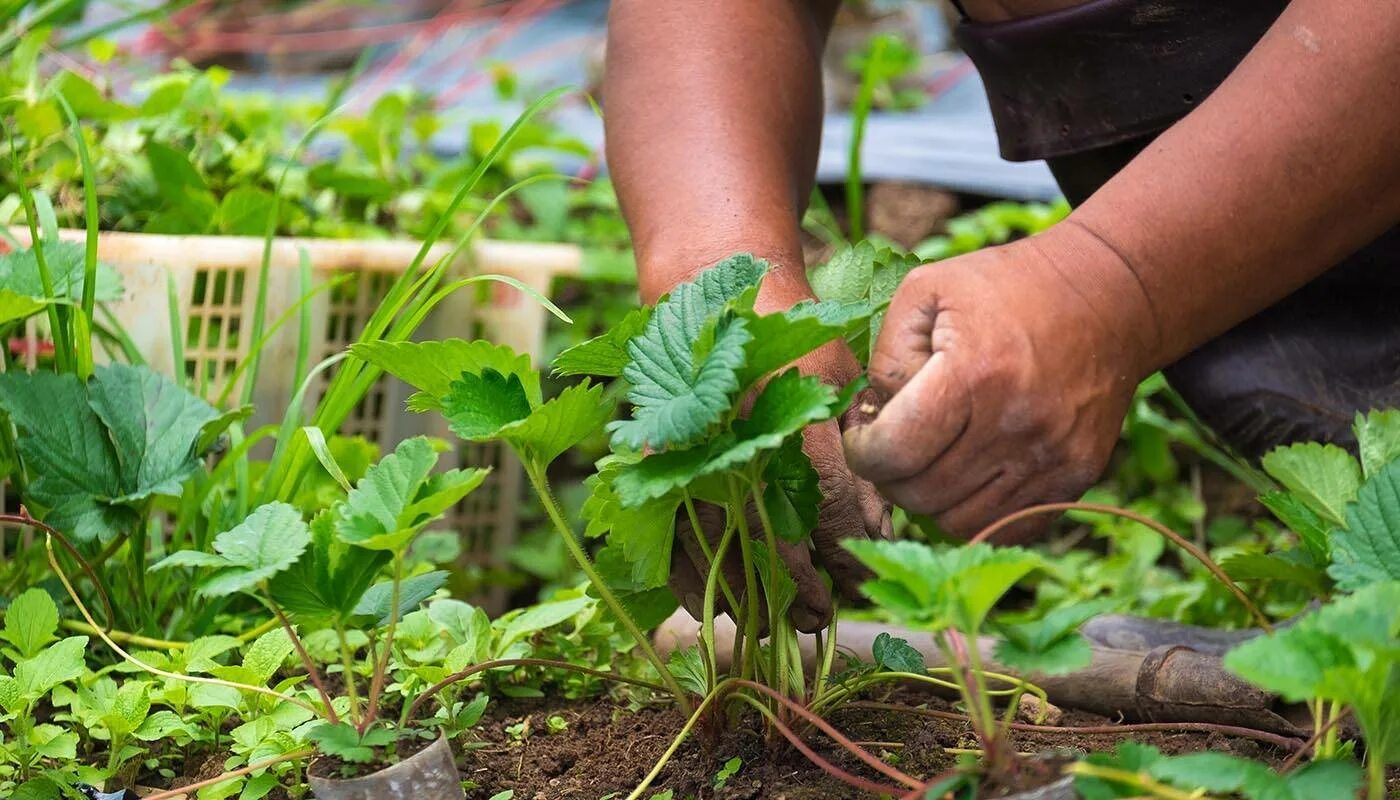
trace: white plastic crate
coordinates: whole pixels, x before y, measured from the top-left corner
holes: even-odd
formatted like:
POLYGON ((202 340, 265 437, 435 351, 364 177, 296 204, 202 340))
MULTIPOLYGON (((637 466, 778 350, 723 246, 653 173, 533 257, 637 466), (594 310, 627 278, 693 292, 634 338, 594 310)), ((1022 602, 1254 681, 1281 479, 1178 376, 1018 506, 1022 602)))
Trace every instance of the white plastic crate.
MULTIPOLYGON (((107 305, 152 368, 175 374, 166 275, 174 278, 184 336, 183 373, 207 398, 215 398, 248 352, 264 241, 261 237, 177 236, 131 233, 104 233, 99 236, 98 258, 122 273, 124 298, 107 305)), ((328 240, 279 237, 273 240, 265 316, 268 328, 299 299, 299 254, 307 253, 315 287, 344 274, 350 277, 338 286, 317 293, 312 302, 312 365, 353 343, 395 279, 410 266, 422 244, 403 240, 328 240)), ((549 312, 518 289, 490 282, 480 292, 468 286, 445 300, 419 328, 417 339, 484 338, 541 359, 549 312)), ((465 559, 482 566, 493 564, 515 540, 522 476, 519 463, 498 445, 462 445, 457 453, 460 466, 494 466, 490 480, 466 499, 455 515, 454 525, 463 534, 465 559)), ((582 254, 575 245, 476 241, 450 269, 443 283, 472 274, 503 273, 548 296, 555 277, 579 274, 582 254)), ((387 452, 403 439, 423 433, 448 436, 439 416, 410 414, 403 408, 410 388, 386 375, 373 387, 338 433, 365 436, 387 452)), ((257 409, 251 427, 281 420, 300 377, 293 374, 299 323, 294 317, 269 341, 262 354, 254 401, 257 409)), ((424 262, 430 265, 450 253, 450 244, 438 243, 424 262)), ((333 371, 327 371, 307 400, 314 403, 333 371)), ((39 348, 31 326, 27 351, 32 361, 39 348)), ((84 231, 62 230, 60 237, 82 242, 84 231)), ((483 600, 496 606, 504 599, 499 589, 483 600)), ((15 238, 27 245, 27 231, 11 228, 15 238)))

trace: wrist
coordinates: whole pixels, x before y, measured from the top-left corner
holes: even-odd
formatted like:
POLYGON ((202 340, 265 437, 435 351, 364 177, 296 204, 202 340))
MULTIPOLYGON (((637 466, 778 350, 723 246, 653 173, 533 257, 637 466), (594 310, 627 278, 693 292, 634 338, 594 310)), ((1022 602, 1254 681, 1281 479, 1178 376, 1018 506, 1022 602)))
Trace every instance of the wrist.
POLYGON ((1164 366, 1164 333, 1153 299, 1129 262, 1100 234, 1071 215, 1045 232, 1011 245, 1029 250, 1045 275, 1049 286, 1064 294, 1067 307, 1079 309, 1080 313, 1065 321, 1070 324, 1085 325, 1098 330, 1102 346, 1093 357, 1110 359, 1114 367, 1127 380, 1138 381, 1164 366))
POLYGON ((653 304, 679 284, 693 280, 701 273, 728 257, 740 253, 748 253, 769 263, 770 267, 760 287, 755 307, 762 313, 784 310, 803 300, 815 298, 808 282, 803 256, 799 245, 768 245, 750 241, 745 243, 693 246, 661 252, 652 247, 638 253, 638 288, 642 303, 653 304))

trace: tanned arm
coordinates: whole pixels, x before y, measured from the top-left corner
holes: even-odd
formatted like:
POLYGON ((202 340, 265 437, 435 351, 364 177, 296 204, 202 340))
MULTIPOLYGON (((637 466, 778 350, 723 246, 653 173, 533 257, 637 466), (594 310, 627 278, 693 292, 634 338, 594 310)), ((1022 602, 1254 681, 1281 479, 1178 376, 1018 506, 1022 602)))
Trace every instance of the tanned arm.
MULTIPOLYGON (((811 296, 801 252, 800 218, 813 184, 823 111, 819 56, 838 0, 705 0, 701 2, 618 0, 611 6, 604 100, 608 163, 636 250, 642 299, 649 303, 728 255, 746 251, 773 263, 756 302, 760 311, 783 309, 811 296)), ((887 507, 872 485, 855 477, 844 462, 838 422, 814 426, 805 433, 805 448, 820 475, 824 499, 811 551, 789 545, 783 556, 800 589, 792 618, 801 630, 818 630, 830 615, 831 598, 813 563, 826 567, 839 589, 852 594, 866 573, 838 544, 843 537, 880 535, 889 528, 887 507)), ((695 614, 700 605, 704 560, 687 525, 681 523, 672 581, 683 604, 695 614)), ((859 365, 844 344, 835 343, 800 361, 797 366, 834 384, 845 384, 859 375, 859 365)), ((840 424, 864 422, 855 413, 840 424)))
POLYGON ((1339 4, 1323 0, 1294 0, 1259 44, 1208 100, 1167 131, 1063 222, 1037 237, 914 270, 891 305, 871 366, 872 383, 893 397, 873 424, 845 435, 850 464, 903 506, 934 515, 952 533, 970 534, 1004 513, 1039 502, 1074 499, 1105 467, 1137 381, 1282 298, 1400 220, 1400 6, 1393 2, 1339 4))

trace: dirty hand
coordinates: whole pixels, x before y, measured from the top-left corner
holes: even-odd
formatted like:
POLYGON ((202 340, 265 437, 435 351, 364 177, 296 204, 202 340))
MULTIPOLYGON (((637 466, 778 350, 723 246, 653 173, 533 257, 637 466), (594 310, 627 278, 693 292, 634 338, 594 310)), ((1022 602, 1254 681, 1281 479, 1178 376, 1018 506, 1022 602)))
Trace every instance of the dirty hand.
MULTIPOLYGON (((869 421, 870 396, 857 398, 844 418, 811 425, 804 433, 804 449, 819 475, 823 501, 810 541, 797 544, 778 543, 779 552, 797 585, 797 596, 788 615, 799 630, 812 633, 828 625, 832 610, 832 595, 816 567, 824 567, 839 593, 855 598, 859 585, 870 575, 840 544, 841 539, 888 536, 890 527, 889 508, 872 484, 855 476, 844 460, 841 432, 869 421)), ((685 609, 697 619, 701 617, 707 561, 684 512, 678 519, 670 583, 685 609)), ((836 342, 810 354, 796 364, 806 374, 815 375, 840 388, 860 375, 860 366, 843 342, 836 342)), ((713 505, 696 504, 704 534, 712 552, 724 528, 723 509, 713 505)), ((732 546, 723 566, 723 577, 742 604, 744 581, 738 548, 732 546)), ((751 507, 748 519, 750 532, 762 531, 755 511, 751 507)), ((728 611, 722 592, 717 595, 717 611, 728 611)))
MULTIPOLYGON (((1150 304, 1131 272, 1099 243, 1063 224, 1047 234, 918 268, 907 276, 890 305, 869 367, 871 383, 886 401, 873 423, 845 432, 846 457, 857 474, 874 482, 888 499, 911 511, 932 515, 947 534, 965 539, 1007 514, 1035 504, 1077 499, 1105 468, 1136 386, 1143 375, 1155 328, 1150 304)), ((1024 540, 1043 530, 1050 518, 1036 516, 1000 534, 999 541, 1024 540)))

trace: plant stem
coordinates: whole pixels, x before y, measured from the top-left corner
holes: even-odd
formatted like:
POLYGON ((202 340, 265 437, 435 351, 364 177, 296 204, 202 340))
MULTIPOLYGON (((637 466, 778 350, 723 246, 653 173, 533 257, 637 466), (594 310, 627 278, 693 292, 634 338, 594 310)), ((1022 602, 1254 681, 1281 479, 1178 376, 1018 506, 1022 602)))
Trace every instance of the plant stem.
POLYGON ((383 650, 377 661, 371 678, 366 711, 362 719, 359 731, 362 736, 378 715, 379 702, 389 667, 399 614, 399 606, 402 601, 401 590, 403 575, 403 553, 396 553, 394 560, 394 574, 391 586, 391 604, 389 614, 389 621, 385 631, 383 650))
POLYGON ((1080 761, 1067 766, 1066 772, 1075 775, 1094 777, 1127 785, 1136 790, 1148 792, 1149 796, 1167 800, 1202 800, 1207 796, 1194 792, 1187 792, 1165 785, 1144 774, 1117 768, 1095 765, 1080 761))
POLYGON ((527 463, 525 471, 537 495, 571 555, 590 582, 604 604, 633 638, 644 655, 657 671, 668 691, 672 694, 683 713, 690 713, 692 705, 689 698, 654 648, 650 640, 623 606, 595 568, 565 519, 551 491, 547 480, 540 465, 527 463))
MULTIPOLYGON (((734 526, 726 523, 726 527, 713 556, 710 556, 710 563, 706 578, 702 612, 701 629, 702 644, 706 653, 711 674, 710 689, 719 684, 715 638, 715 597, 717 584, 721 583, 720 578, 723 559, 727 554, 736 530, 734 526)), ((737 603, 731 602, 730 608, 737 611, 739 607, 737 603)))
POLYGON ((757 700, 746 695, 739 694, 734 696, 751 706, 766 719, 770 726, 788 740, 790 744, 812 763, 832 777, 856 788, 883 796, 891 796, 901 793, 903 789, 871 781, 853 774, 832 764, 818 754, 805 742, 769 708, 757 700))
POLYGON ((142 800, 172 800, 191 796, 191 793, 203 788, 258 771, 282 762, 304 759, 314 754, 314 750, 308 748, 262 760, 248 765, 190 785, 145 796, 142 800))
MULTIPOLYGON (((764 534, 767 551, 768 583, 768 603, 770 658, 770 669, 769 684, 782 695, 790 695, 787 684, 786 645, 790 627, 786 625, 786 609, 780 608, 769 593, 776 596, 776 588, 780 579, 780 565, 776 534, 762 497, 761 478, 755 469, 749 476, 752 499, 756 507, 764 534)), ((779 710, 778 718, 783 720, 784 714, 779 710)))
POLYGON ((353 654, 343 625, 337 624, 335 630, 337 636, 347 692, 350 704, 350 716, 357 726, 362 722, 363 718, 361 712, 355 673, 353 654))
POLYGON ((1237 598, 1266 633, 1273 633, 1273 627, 1268 618, 1248 596, 1211 558, 1207 553, 1165 525, 1150 517, 1130 510, 1102 504, 1079 502, 1064 502, 1032 506, 1006 516, 989 525, 968 541, 968 545, 984 542, 997 532, 1009 525, 1024 519, 1041 514, 1074 511, 1103 513, 1131 520, 1148 527, 1187 552, 1198 561, 1237 598))
POLYGON ((1368 800, 1385 800, 1386 792, 1386 776, 1385 772, 1386 762, 1377 752, 1367 752, 1366 767, 1368 779, 1368 800))
MULTIPOLYGON (((701 533, 702 529, 694 502, 688 492, 682 492, 683 502, 698 545, 708 562, 707 569, 718 560, 722 563, 723 555, 718 548, 714 551, 711 550, 706 536, 701 533)), ((739 605, 728 582, 720 583, 720 588, 731 608, 738 609, 739 605)))
POLYGON ((639 785, 627 796, 626 800, 638 800, 650 786, 685 740, 713 701, 719 697, 721 691, 733 678, 719 684, 707 694, 687 720, 680 731, 639 785))
POLYGON ((740 678, 750 678, 755 676, 759 656, 758 635, 759 627, 758 590, 754 569, 754 563, 742 492, 738 490, 736 482, 731 477, 729 485, 731 499, 729 513, 737 526, 741 552, 745 587, 744 662, 741 666, 740 678))
POLYGON ((885 43, 883 38, 878 38, 874 41, 851 111, 852 127, 846 181, 846 191, 847 213, 851 242, 857 242, 864 238, 863 179, 862 168, 862 146, 869 116, 873 105, 876 75, 883 60, 885 43))
MULTIPOLYGON (((30 236, 30 248, 34 255, 38 273, 45 298, 52 301, 57 299, 38 226, 37 208, 33 195, 22 177, 17 182, 19 193, 25 210, 30 236)), ((60 373, 71 371, 70 357, 72 352, 66 324, 57 304, 50 302, 45 306, 55 344, 54 352, 57 368, 60 373)), ((16 159, 16 175, 22 176, 16 159)))
POLYGON ((272 599, 265 582, 260 586, 263 598, 293 645, 325 707, 325 715, 328 722, 333 725, 339 724, 339 718, 318 668, 307 651, 301 638, 278 604, 272 599))
MULTIPOLYGON (((153 650, 183 650, 188 648, 188 643, 183 642, 157 639, 117 630, 109 630, 105 633, 115 641, 121 642, 131 646, 153 650)), ((99 634, 99 629, 80 621, 64 619, 59 624, 66 629, 82 634, 95 635, 99 634)))

